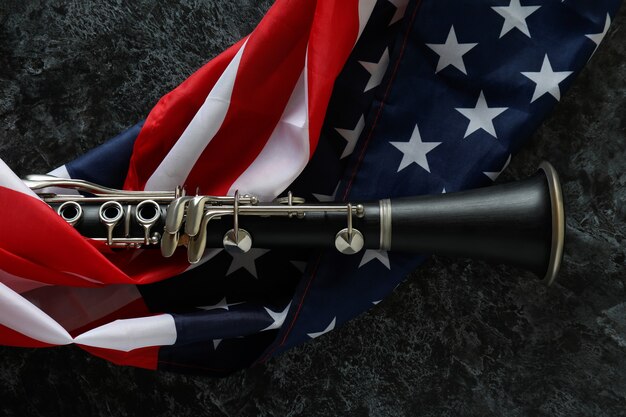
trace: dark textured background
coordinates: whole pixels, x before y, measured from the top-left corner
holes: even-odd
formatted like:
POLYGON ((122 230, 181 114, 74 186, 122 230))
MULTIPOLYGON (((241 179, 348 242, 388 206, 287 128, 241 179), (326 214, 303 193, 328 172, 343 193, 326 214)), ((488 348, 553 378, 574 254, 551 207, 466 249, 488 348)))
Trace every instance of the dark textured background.
MULTIPOLYGON (((221 380, 176 375, 115 366, 72 347, 35 350, 0 347, 0 416, 50 415, 165 416, 280 416, 387 415, 626 416, 626 11, 623 7, 603 45, 554 113, 525 150, 514 159, 504 179, 522 178, 533 172, 541 159, 549 159, 561 173, 567 205, 567 248, 559 284, 547 289, 521 271, 474 262, 435 258, 413 274, 393 294, 374 309, 340 329, 255 368, 221 380)), ((219 51, 250 32, 272 2, 268 0, 176 1, 28 1, 4 0, 0 4, 0 157, 20 175, 48 170, 85 151, 145 117, 155 101, 219 51)))

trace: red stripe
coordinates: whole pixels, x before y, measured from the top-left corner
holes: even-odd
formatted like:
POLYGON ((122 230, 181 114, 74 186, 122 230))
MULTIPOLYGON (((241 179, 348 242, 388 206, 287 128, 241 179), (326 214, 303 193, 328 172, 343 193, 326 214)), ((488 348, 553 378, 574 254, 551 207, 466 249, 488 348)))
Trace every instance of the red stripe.
POLYGON ((297 2, 281 0, 275 3, 249 38, 241 59, 231 98, 230 107, 219 131, 201 155, 188 177, 185 185, 190 189, 200 188, 201 193, 223 195, 227 193, 230 187, 255 159, 262 150, 275 128, 293 91, 295 85, 303 71, 309 34, 315 10, 316 1, 297 2))
POLYGON ((242 46, 243 39, 209 62, 192 75, 175 89, 160 99, 149 115, 135 143, 124 188, 132 190, 139 190, 143 189, 147 181, 178 139, 204 102, 206 98, 225 69, 242 46))
POLYGON ((98 242, 95 246, 103 253, 105 257, 124 273, 129 276, 129 279, 136 284, 147 284, 159 281, 178 275, 186 270, 189 266, 186 249, 182 247, 177 250, 173 256, 169 258, 165 258, 161 255, 160 250, 156 248, 141 250, 118 250, 114 251, 105 245, 98 242))
POLYGON ((118 269, 43 202, 33 197, 4 187, 0 187, 0 240, 0 264, 3 270, 13 275, 41 282, 58 285, 83 286, 98 286, 84 277, 104 283, 132 283, 128 276, 118 269))
POLYGON ((308 54, 308 78, 309 92, 308 101, 310 118, 309 123, 309 135, 311 144, 310 155, 312 155, 317 145, 322 125, 335 81, 348 58, 357 39, 359 29, 358 0, 343 0, 339 1, 320 1, 316 10, 316 17, 311 30, 308 54))

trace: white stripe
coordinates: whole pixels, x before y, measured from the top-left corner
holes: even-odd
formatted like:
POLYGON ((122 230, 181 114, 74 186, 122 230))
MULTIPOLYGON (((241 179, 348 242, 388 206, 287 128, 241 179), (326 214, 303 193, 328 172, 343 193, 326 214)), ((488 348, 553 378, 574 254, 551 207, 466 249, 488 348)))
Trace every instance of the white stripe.
POLYGON ((33 197, 38 198, 36 194, 25 185, 23 181, 17 177, 9 167, 0 158, 0 186, 8 188, 29 195, 33 197))
POLYGON ((145 190, 171 190, 183 184, 203 151, 217 133, 225 118, 229 107, 232 93, 240 61, 247 42, 242 46, 218 80, 205 101, 181 136, 146 183, 145 190))
POLYGON ((118 350, 127 352, 139 348, 154 346, 172 345, 176 342, 177 334, 173 317, 168 314, 163 314, 157 316, 118 320, 93 329, 74 338, 75 343, 88 346, 118 350))
POLYGON ((1 324, 31 338, 47 343, 55 345, 64 345, 72 343, 72 338, 66 330, 50 317, 31 303, 5 285, 0 282, 0 324, 1 324))
POLYGON ((357 42, 360 37, 366 25, 370 18, 377 1, 378 0, 359 0, 359 11, 358 9, 359 17, 359 30, 357 38, 357 42))
POLYGON ((296 85, 281 117, 264 148, 253 162, 230 187, 229 194, 233 195, 235 190, 245 193, 253 194, 263 201, 268 201, 273 199, 288 187, 302 171, 308 162, 310 153, 309 130, 307 66, 305 62, 305 67, 296 85))

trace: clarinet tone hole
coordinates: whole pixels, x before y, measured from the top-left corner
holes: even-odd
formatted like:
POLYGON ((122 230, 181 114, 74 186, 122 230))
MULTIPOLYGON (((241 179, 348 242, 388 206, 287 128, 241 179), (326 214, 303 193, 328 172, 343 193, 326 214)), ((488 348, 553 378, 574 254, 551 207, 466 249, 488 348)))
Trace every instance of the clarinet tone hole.
POLYGON ((147 200, 138 204, 136 210, 136 215, 139 222, 146 223, 150 223, 155 221, 159 218, 160 214, 160 209, 159 205, 155 202, 151 200, 147 200))
POLYGON ((67 201, 60 206, 57 211, 58 213, 68 224, 73 225, 82 217, 82 209, 80 205, 76 202, 71 201, 67 201))
POLYGON ((100 215, 103 220, 107 222, 116 222, 120 220, 123 214, 123 209, 121 205, 117 202, 113 201, 110 201, 103 204, 100 209, 100 215))

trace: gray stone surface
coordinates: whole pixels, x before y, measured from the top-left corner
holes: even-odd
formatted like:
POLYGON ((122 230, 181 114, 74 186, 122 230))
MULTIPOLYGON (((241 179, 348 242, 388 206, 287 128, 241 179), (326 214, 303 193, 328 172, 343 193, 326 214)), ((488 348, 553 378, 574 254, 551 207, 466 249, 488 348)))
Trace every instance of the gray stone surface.
MULTIPOLYGON (((524 178, 546 157, 561 173, 567 205, 568 244, 559 284, 547 289, 521 271, 474 262, 435 258, 413 274, 388 299, 346 326, 255 368, 218 380, 117 367, 73 347, 40 350, 0 348, 0 414, 7 416, 46 415, 168 416, 235 415, 285 416, 386 415, 626 416, 626 12, 623 8, 603 45, 554 113, 509 168, 504 179, 524 178)), ((134 2, 5 0, 0 6, 0 155, 19 175, 45 171, 90 148, 144 117, 156 100, 204 62, 250 31, 270 4, 270 0, 134 2)))

